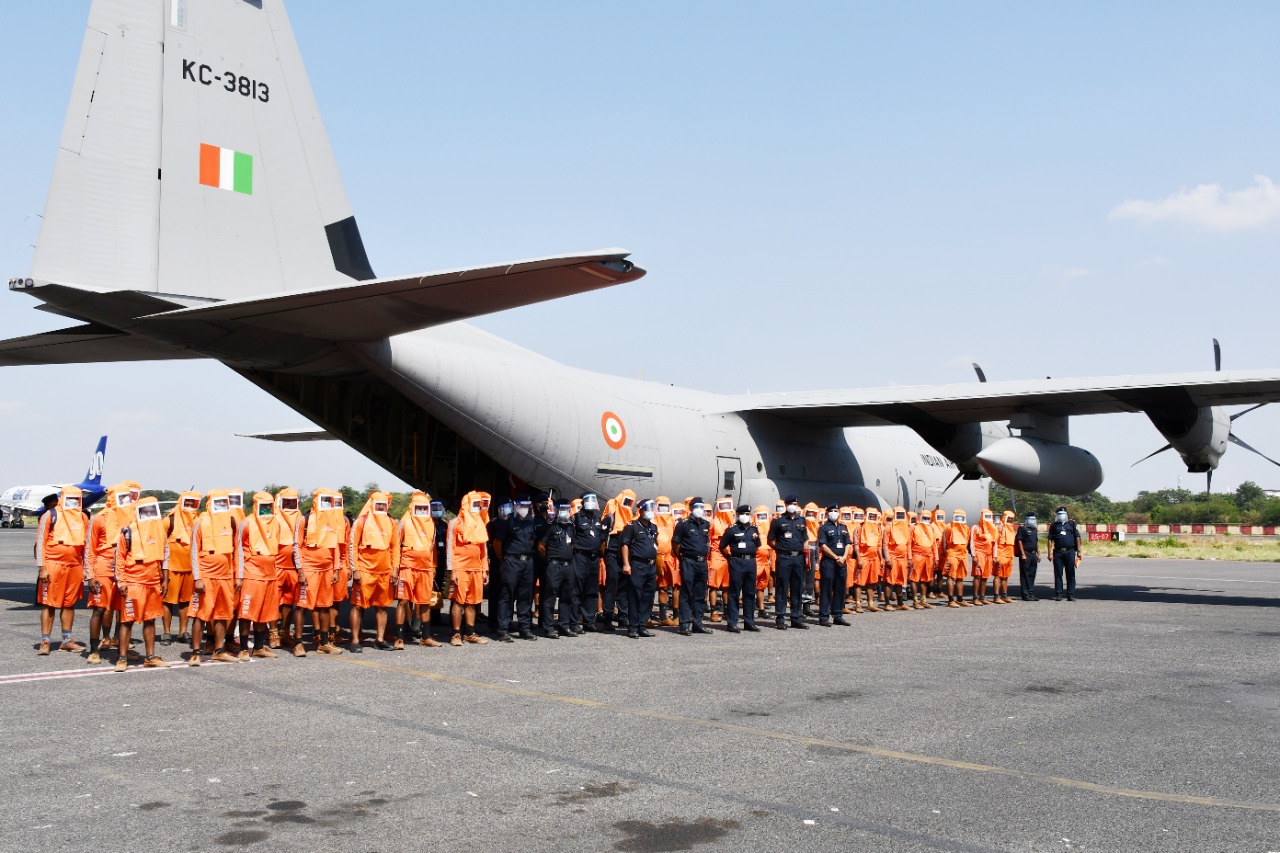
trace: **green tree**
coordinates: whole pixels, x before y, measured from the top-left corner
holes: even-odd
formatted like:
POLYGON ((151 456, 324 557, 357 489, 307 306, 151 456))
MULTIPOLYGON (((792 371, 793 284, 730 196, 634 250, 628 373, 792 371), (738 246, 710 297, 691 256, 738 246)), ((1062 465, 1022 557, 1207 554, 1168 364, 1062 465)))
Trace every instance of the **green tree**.
POLYGON ((1268 499, 1264 490, 1256 483, 1252 481, 1246 481, 1239 485, 1234 496, 1234 503, 1241 510, 1246 512, 1260 510, 1268 499))

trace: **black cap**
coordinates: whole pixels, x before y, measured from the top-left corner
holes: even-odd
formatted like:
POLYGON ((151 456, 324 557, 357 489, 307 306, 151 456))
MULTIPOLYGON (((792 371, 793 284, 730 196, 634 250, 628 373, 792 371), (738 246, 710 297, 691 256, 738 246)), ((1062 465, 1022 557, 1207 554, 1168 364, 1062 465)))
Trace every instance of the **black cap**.
POLYGON ((697 504, 703 504, 705 507, 705 501, 700 497, 693 497, 689 504, 690 508, 697 504))
POLYGON ((748 514, 752 511, 751 507, 745 504, 737 505, 736 512, 739 514, 748 514))
POLYGON ((791 494, 793 495, 789 495, 785 498, 785 502, 789 504, 794 503, 799 503, 799 499, 797 495, 791 494))
POLYGON ((839 511, 839 507, 833 504, 826 507, 826 511, 829 512, 835 511, 837 512, 839 511))
POLYGON ((556 500, 556 508, 571 508, 573 502, 567 498, 563 497, 556 500))
POLYGON ((1061 506, 1057 507, 1056 512, 1067 512, 1067 507, 1065 506, 1061 506))
POLYGON ((534 496, 534 500, 541 502, 544 502, 550 499, 550 493, 543 491, 538 491, 534 496))
POLYGON ((518 504, 527 504, 531 503, 530 497, 528 493, 522 493, 518 493, 515 497, 515 502, 518 504))

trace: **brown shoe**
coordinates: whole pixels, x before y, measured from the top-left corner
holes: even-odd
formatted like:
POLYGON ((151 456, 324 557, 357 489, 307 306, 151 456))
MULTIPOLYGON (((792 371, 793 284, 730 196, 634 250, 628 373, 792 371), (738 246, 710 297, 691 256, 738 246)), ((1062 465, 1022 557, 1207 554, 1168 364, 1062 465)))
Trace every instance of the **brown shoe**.
POLYGON ((264 648, 260 649, 256 649, 252 654, 252 657, 269 659, 278 658, 277 654, 269 648, 264 648))
POLYGON ((40 656, 46 656, 50 654, 50 645, 49 641, 42 641, 40 642, 37 654, 40 656))
POLYGON ((718 623, 722 621, 721 613, 717 612, 713 612, 710 617, 710 621, 718 623))
POLYGON ((128 667, 127 659, 123 656, 118 656, 114 668, 114 672, 123 672, 127 671, 128 667))
POLYGON ((332 655, 342 654, 343 650, 329 642, 317 646, 317 651, 321 653, 332 655))
POLYGON ((115 648, 115 640, 110 638, 106 638, 100 641, 99 650, 109 650, 115 648))
POLYGON ((847 615, 849 614, 853 614, 854 610, 847 605, 843 609, 843 613, 847 615))
POLYGON ((660 625, 664 627, 679 627, 680 623, 678 619, 672 617, 668 617, 660 621, 660 625))
POLYGON ((60 644, 59 651, 78 653, 84 651, 87 647, 72 639, 68 639, 67 641, 60 644))
POLYGON ((869 604, 867 608, 867 612, 879 612, 880 608, 873 604, 869 604))
POLYGON ((959 606, 964 607, 971 607, 975 605, 971 602, 963 600, 959 602, 959 606))
POLYGON ((885 605, 883 609, 887 612, 892 612, 898 609, 894 604, 890 603, 885 605))
POLYGON ((946 606, 949 608, 958 608, 962 605, 954 600, 950 600, 946 606))
POLYGON ((143 666, 147 668, 166 668, 170 665, 160 657, 153 655, 144 659, 143 666))
POLYGON ((188 654, 187 661, 189 667, 196 667, 200 666, 202 662, 202 658, 200 652, 192 652, 188 654))
POLYGON ((403 650, 405 647, 403 639, 397 637, 392 645, 393 650, 403 650))
POLYGON ((852 613, 855 614, 861 614, 865 612, 863 608, 860 605, 853 608, 852 613))
POLYGON ((247 661, 251 658, 251 652, 247 649, 241 649, 236 656, 238 660, 242 662, 247 661))
POLYGON ((90 665, 94 665, 101 664, 102 662, 100 655, 97 651, 93 651, 87 656, 86 663, 90 665))
POLYGON ((440 647, 442 644, 429 636, 425 636, 418 640, 418 645, 425 647, 440 647))
POLYGON ((281 648, 281 636, 278 630, 272 629, 269 636, 269 649, 277 649, 281 648))
POLYGON ((648 619, 645 624, 645 628, 648 629, 655 627, 655 621, 652 619, 648 619))
POLYGON ((302 643, 295 643, 292 648, 292 654, 296 657, 306 657, 307 653, 302 643))
POLYGON ((219 651, 211 657, 211 661, 228 663, 235 662, 239 662, 238 656, 234 655, 227 651, 219 651))
POLYGON ((475 644, 486 644, 489 642, 488 638, 483 637, 473 633, 466 635, 463 639, 464 643, 475 644))
POLYGON ((927 602, 927 601, 922 604, 920 609, 933 609, 934 605, 927 602))
POLYGON ((451 646, 458 647, 462 647, 462 636, 458 633, 454 633, 451 638, 450 643, 451 646))

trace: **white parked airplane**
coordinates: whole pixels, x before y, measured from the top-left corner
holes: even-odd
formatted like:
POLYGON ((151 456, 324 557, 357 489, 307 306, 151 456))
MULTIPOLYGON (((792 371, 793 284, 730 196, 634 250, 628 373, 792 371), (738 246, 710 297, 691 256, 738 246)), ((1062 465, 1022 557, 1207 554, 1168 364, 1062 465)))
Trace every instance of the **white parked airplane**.
MULTIPOLYGON (((67 483, 13 486, 0 493, 0 527, 11 528, 25 527, 24 516, 37 516, 44 511, 43 501, 46 496, 56 495, 67 483)), ((100 437, 83 480, 75 485, 82 490, 86 509, 101 499, 105 492, 102 482, 108 436, 100 437)))
POLYGON ((501 493, 522 483, 573 493, 587 489, 612 494, 626 487, 647 495, 727 494, 744 503, 768 504, 790 491, 820 503, 932 507, 954 480, 946 500, 973 512, 987 501, 986 475, 1016 489, 1081 494, 1101 484, 1102 468, 1090 453, 1069 443, 1068 416, 1115 412, 1144 412, 1192 470, 1212 471, 1233 436, 1222 406, 1280 400, 1280 370, 728 396, 568 368, 464 324, 466 318, 637 280, 644 274, 617 248, 388 279, 374 277, 281 0, 94 0, 31 272, 9 284, 84 325, 0 343, 0 365, 192 358, 215 358, 324 429, 271 437, 340 439, 404 480, 448 500, 474 487, 501 493))

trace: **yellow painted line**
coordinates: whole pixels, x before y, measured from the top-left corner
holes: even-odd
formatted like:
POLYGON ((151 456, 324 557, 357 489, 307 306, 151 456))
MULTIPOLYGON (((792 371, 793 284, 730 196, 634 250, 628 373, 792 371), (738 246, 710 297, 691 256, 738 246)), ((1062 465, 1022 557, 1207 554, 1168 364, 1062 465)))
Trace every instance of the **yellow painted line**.
POLYGON ((334 661, 521 697, 613 712, 618 714, 682 724, 809 746, 818 746, 881 758, 1028 780, 1118 797, 1178 804, 1280 813, 1280 803, 1251 802, 1124 788, 1040 773, 825 739, 700 718, 518 688, 438 673, 344 657, 329 658, 334 661))

